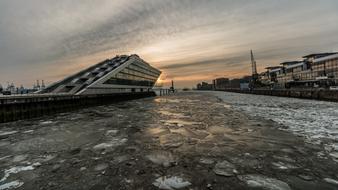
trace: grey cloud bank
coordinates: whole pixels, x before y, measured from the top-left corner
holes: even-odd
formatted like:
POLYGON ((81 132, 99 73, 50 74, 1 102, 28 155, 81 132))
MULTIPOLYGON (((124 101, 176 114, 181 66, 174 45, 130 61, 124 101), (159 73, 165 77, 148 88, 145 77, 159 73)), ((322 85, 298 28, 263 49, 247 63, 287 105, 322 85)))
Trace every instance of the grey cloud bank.
POLYGON ((50 82, 57 80, 79 69, 116 54, 131 53, 137 53, 146 60, 163 70, 165 74, 179 81, 180 85, 190 85, 201 76, 227 75, 244 74, 249 72, 247 65, 249 61, 248 51, 253 48, 257 54, 258 64, 262 67, 286 60, 296 59, 306 53, 338 50, 338 39, 336 35, 338 31, 338 2, 333 0, 316 1, 312 0, 301 0, 297 1, 285 0, 259 0, 255 1, 243 0, 234 1, 216 0, 162 0, 88 1, 38 1, 2 0, 0 4, 0 82, 13 81, 18 84, 31 84, 37 78, 43 78, 50 82), (187 80, 186 75, 187 71, 193 74, 192 80, 187 80))

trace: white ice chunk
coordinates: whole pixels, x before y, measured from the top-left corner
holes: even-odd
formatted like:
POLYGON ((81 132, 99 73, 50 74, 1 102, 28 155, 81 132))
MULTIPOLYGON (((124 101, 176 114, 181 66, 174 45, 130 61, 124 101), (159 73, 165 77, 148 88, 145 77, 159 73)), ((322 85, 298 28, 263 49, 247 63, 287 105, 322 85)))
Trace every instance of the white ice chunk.
POLYGON ((218 162, 215 166, 213 170, 217 175, 221 175, 223 176, 230 177, 234 175, 234 174, 238 172, 237 171, 235 167, 236 166, 231 163, 225 160, 221 162, 218 162))
POLYGON ((4 131, 6 132, 0 131, 0 136, 5 136, 14 134, 18 132, 19 131, 4 131))
POLYGON ((45 125, 53 123, 53 121, 42 121, 44 122, 40 122, 40 124, 45 125))
POLYGON ((34 164, 30 166, 17 166, 4 171, 4 175, 2 179, 1 178, 0 182, 4 182, 11 174, 15 174, 20 172, 23 171, 34 170, 34 167, 32 166, 37 166, 36 162, 35 164, 34 164))
POLYGON ((338 185, 338 181, 330 178, 324 178, 324 182, 325 181, 332 184, 337 185, 338 185))
POLYGON ((262 175, 241 175, 243 176, 238 176, 239 179, 247 184, 249 187, 254 188, 259 188, 273 190, 291 190, 291 189, 288 184, 282 181, 272 178, 267 177, 262 175))
POLYGON ((153 184, 155 186, 159 188, 160 189, 171 190, 183 188, 188 186, 192 184, 191 183, 187 181, 185 181, 181 178, 176 176, 173 176, 168 178, 165 176, 157 179, 156 180, 153 184))
POLYGON ((12 189, 17 188, 23 185, 23 182, 17 181, 18 180, 14 181, 0 185, 0 190, 12 189))

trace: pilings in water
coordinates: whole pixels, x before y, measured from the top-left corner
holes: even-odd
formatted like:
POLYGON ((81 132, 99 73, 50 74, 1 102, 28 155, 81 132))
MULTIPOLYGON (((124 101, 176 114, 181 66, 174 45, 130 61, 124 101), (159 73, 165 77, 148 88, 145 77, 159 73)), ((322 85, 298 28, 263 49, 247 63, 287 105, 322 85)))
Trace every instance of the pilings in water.
POLYGON ((156 96, 155 92, 136 92, 134 93, 106 94, 90 95, 47 95, 21 96, 17 96, 0 97, 0 123, 1 123, 37 117, 45 115, 49 115, 54 113, 63 112, 69 111, 81 108, 112 103, 116 102, 129 100, 143 98, 147 97, 156 96))
POLYGON ((176 91, 177 90, 169 89, 157 89, 158 92, 160 96, 168 95, 172 93, 175 93, 176 91))
POLYGON ((168 95, 169 93, 169 89, 160 89, 160 96, 168 95))

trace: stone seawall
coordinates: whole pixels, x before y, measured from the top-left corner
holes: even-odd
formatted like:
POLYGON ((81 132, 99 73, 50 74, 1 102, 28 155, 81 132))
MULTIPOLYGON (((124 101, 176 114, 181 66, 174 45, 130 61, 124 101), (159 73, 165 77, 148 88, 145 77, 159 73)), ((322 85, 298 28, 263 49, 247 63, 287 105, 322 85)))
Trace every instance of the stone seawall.
POLYGON ((262 90, 264 89, 255 90, 249 91, 251 90, 230 89, 227 89, 225 90, 218 90, 220 91, 224 91, 240 93, 252 94, 263 95, 275 96, 286 97, 298 98, 319 100, 330 101, 338 102, 338 91, 322 90, 262 90))
POLYGON ((45 95, 23 96, 16 96, 0 97, 0 123, 2 123, 24 119, 27 119, 61 112, 65 112, 81 108, 100 105, 129 100, 143 98, 147 97, 156 96, 155 92, 138 92, 136 93, 131 93, 111 94, 89 95, 45 95))

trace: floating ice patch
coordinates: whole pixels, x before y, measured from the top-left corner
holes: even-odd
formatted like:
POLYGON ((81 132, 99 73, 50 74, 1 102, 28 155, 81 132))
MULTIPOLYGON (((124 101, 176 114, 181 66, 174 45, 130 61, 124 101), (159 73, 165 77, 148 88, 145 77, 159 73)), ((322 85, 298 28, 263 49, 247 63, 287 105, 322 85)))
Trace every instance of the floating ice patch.
POLYGON ((33 130, 29 130, 22 132, 26 134, 29 133, 33 133, 35 131, 33 130))
POLYGON ((109 130, 107 131, 106 132, 107 137, 108 136, 115 135, 118 133, 118 130, 109 130))
POLYGON ((2 136, 6 136, 14 134, 18 132, 19 131, 7 131, 3 132, 5 131, 0 131, 0 138, 2 136))
POLYGON ((7 155, 9 156, 0 157, 0 161, 4 160, 11 157, 11 155, 7 155))
POLYGON ((185 140, 184 136, 178 133, 172 133, 168 134, 160 136, 160 142, 162 146, 169 147, 177 147, 181 146, 184 142, 185 140))
POLYGON ((118 146, 122 145, 126 143, 128 139, 124 138, 120 139, 121 138, 117 138, 115 139, 114 139, 108 142, 99 144, 94 146, 93 149, 96 150, 114 150, 112 149, 118 146))
POLYGON ((21 172, 21 171, 25 171, 34 170, 34 166, 38 166, 42 164, 39 163, 34 163, 33 165, 27 166, 17 166, 4 171, 4 175, 3 177, 0 181, 1 182, 7 181, 6 180, 11 174, 15 174, 21 172))
POLYGON ((200 125, 201 123, 202 122, 197 122, 187 121, 179 119, 173 119, 169 120, 160 120, 163 122, 167 125, 176 125, 182 127, 180 126, 191 125, 200 125))
POLYGON ((174 113, 167 111, 163 110, 158 112, 163 115, 170 116, 177 118, 186 118, 188 117, 183 114, 178 113, 174 113))
POLYGON ((108 168, 108 164, 103 163, 103 164, 96 165, 94 169, 95 171, 99 171, 104 170, 107 168, 108 168))
POLYGON ((157 179, 156 180, 153 184, 155 186, 159 188, 160 189, 170 190, 179 189, 186 187, 191 185, 191 183, 187 181, 185 181, 181 178, 176 176, 173 176, 168 178, 165 176, 157 179))
POLYGON ((27 155, 18 155, 13 158, 13 162, 19 162, 24 161, 27 157, 27 155))
POLYGON ((272 178, 267 177, 262 175, 241 175, 243 176, 238 176, 239 179, 247 184, 249 187, 254 188, 259 188, 271 190, 291 190, 291 189, 288 184, 282 181, 272 178))
POLYGON ((23 182, 21 182, 17 180, 15 181, 14 181, 0 185, 0 190, 12 189, 17 188, 23 185, 23 182))
POLYGON ((43 121, 39 123, 42 125, 52 124, 54 122, 52 121, 43 121))
POLYGON ((327 182, 328 183, 335 184, 333 185, 338 185, 338 181, 330 178, 324 178, 323 180, 327 182))
POLYGON ((272 164, 275 168, 283 170, 293 169, 297 169, 299 167, 289 164, 290 163, 277 162, 273 162, 272 164))
POLYGON ((203 164, 209 164, 207 165, 212 164, 214 163, 214 160, 209 158, 202 158, 198 161, 203 164))
POLYGON ((217 175, 221 175, 223 176, 230 177, 235 175, 235 173, 238 173, 234 165, 231 163, 225 160, 221 162, 218 162, 215 166, 213 170, 217 175))
POLYGON ((159 165, 163 165, 165 167, 171 166, 169 165, 174 162, 175 162, 175 160, 173 156, 170 152, 160 151, 159 152, 155 152, 146 156, 146 158, 150 160, 152 162, 159 165))

